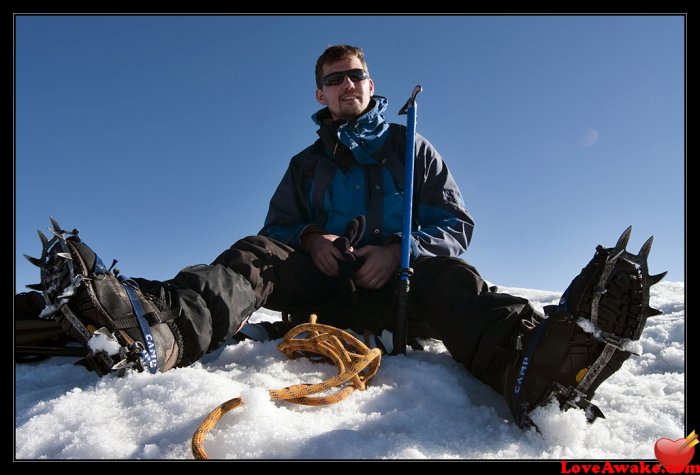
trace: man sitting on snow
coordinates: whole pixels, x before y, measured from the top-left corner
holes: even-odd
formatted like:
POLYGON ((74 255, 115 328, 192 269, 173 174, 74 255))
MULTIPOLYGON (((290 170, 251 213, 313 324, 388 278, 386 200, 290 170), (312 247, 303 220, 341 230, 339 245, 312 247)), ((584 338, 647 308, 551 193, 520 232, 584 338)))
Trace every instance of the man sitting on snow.
MULTIPOLYGON (((188 267, 166 282, 116 277, 76 234, 63 231, 54 221, 52 240, 42 237, 44 249, 41 259, 32 259, 42 270, 42 285, 47 305, 41 316, 52 316, 72 335, 86 342, 97 328, 118 342, 113 353, 95 352, 86 358, 89 366, 100 373, 132 367, 156 372, 191 364, 238 333, 255 310, 261 307, 284 312, 290 325, 307 321, 309 313, 317 313, 320 323, 376 333, 395 327, 393 306, 400 253, 406 127, 385 121, 387 99, 377 95, 361 49, 346 45, 328 47, 316 63, 316 98, 324 107, 312 116, 320 139, 295 156, 270 202, 268 214, 260 234, 243 238, 209 264, 188 267)), ((639 339, 647 318, 660 312, 649 307, 649 288, 663 276, 650 277, 647 270, 648 241, 637 256, 626 252, 629 228, 612 249, 599 246, 592 260, 571 283, 558 305, 546 308, 546 318, 522 298, 492 291, 475 268, 457 257, 467 249, 474 225, 459 190, 442 158, 428 141, 418 135, 416 145, 413 220, 410 249, 413 272, 409 297, 409 338, 428 336, 441 339, 453 357, 476 377, 506 397, 518 425, 531 425, 527 412, 556 396, 563 407, 583 407, 591 420, 602 414, 590 401, 596 388, 630 357, 624 343, 639 339)), ((278 334, 279 327, 266 324, 264 328, 278 334)))

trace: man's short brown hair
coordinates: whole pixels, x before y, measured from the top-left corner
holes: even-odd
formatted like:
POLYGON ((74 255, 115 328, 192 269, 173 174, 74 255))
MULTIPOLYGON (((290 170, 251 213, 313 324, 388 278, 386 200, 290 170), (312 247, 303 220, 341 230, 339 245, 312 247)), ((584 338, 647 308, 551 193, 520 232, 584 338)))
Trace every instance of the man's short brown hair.
POLYGON ((316 85, 318 89, 322 89, 323 70, 323 66, 328 63, 339 61, 351 57, 356 56, 361 62, 363 67, 369 74, 364 54, 361 48, 349 45, 335 45, 327 48, 319 57, 316 63, 315 72, 316 85))

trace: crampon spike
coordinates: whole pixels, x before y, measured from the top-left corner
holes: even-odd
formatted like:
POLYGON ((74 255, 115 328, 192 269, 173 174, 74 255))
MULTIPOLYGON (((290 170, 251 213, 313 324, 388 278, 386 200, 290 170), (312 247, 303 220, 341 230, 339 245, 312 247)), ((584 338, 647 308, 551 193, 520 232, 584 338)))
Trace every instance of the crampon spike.
POLYGON ((650 252, 653 241, 653 236, 651 236, 642 246, 638 254, 638 255, 642 260, 646 260, 650 252))
POLYGON ((41 230, 37 230, 37 232, 41 241, 43 246, 45 247, 48 243, 49 241, 47 237, 41 230))
POLYGON ((666 271, 659 274, 651 276, 652 275, 649 276, 650 286, 654 285, 661 281, 666 275, 668 271, 666 271))
POLYGON ((615 249, 625 249, 629 241, 632 229, 632 228, 631 224, 621 235, 618 240, 615 246, 615 249))
POLYGON ((56 218, 50 217, 50 219, 52 226, 53 231, 54 231, 59 234, 62 234, 66 232, 60 227, 60 226, 55 219, 56 218))
POLYGON ((648 309, 649 317, 654 317, 662 314, 664 312, 660 310, 652 307, 649 307, 648 309))
POLYGON ((597 405, 591 404, 588 407, 584 408, 586 418, 588 423, 592 424, 595 420, 599 419, 604 419, 606 418, 604 414, 597 405))
POLYGON ((40 268, 44 268, 44 262, 41 260, 37 258, 30 256, 26 254, 23 254, 26 259, 31 263, 36 266, 40 268))

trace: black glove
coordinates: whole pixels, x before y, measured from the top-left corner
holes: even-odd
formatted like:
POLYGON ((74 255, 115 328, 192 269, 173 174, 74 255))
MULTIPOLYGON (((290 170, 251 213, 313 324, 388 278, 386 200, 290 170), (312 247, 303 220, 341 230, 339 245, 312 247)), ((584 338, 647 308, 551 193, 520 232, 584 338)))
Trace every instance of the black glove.
POLYGON ((354 254, 350 251, 361 239, 364 233, 366 222, 364 216, 360 215, 347 223, 344 235, 334 240, 333 245, 343 253, 344 260, 339 262, 338 294, 342 295, 355 292, 356 288, 352 278, 355 272, 364 264, 365 258, 354 254))

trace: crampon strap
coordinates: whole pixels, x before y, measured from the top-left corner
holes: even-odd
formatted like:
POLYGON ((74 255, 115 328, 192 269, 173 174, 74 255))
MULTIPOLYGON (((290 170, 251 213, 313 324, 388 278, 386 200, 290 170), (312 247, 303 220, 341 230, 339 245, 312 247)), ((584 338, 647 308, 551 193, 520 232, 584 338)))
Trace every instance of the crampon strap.
POLYGON ((135 285, 132 281, 119 274, 117 278, 123 286, 127 293, 132 307, 136 316, 139 328, 143 337, 145 344, 145 348, 141 349, 141 355, 145 362, 148 370, 151 374, 157 373, 158 362, 155 342, 150 330, 143 308, 132 286, 135 285))

